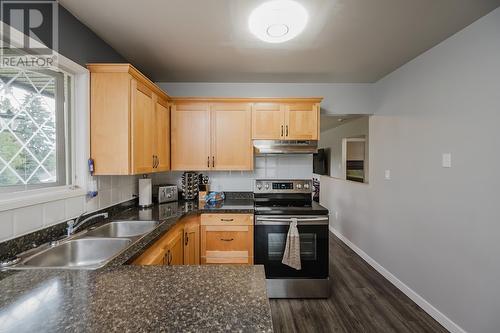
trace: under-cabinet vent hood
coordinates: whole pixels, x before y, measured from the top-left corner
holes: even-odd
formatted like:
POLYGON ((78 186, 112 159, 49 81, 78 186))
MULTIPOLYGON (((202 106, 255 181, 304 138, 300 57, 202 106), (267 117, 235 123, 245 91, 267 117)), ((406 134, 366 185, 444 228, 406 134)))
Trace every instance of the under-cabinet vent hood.
POLYGON ((254 140, 253 143, 256 154, 312 154, 317 153, 318 145, 318 141, 308 140, 304 141, 288 140, 254 140))

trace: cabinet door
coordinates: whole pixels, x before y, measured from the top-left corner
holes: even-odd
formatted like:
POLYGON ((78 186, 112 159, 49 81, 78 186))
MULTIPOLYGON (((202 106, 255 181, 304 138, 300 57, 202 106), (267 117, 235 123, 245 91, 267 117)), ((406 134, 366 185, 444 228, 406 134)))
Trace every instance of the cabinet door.
POLYGON ((284 111, 280 103, 255 103, 253 107, 252 116, 252 139, 259 139, 278 140, 284 138, 284 111))
POLYGON ((167 102, 160 98, 156 100, 155 107, 155 127, 156 131, 155 136, 155 148, 156 166, 155 171, 166 171, 170 170, 170 113, 169 106, 167 102))
POLYGON ((294 103, 286 105, 285 120, 285 138, 292 140, 318 140, 318 129, 319 107, 317 104, 309 103, 294 103))
POLYGON ((212 105, 211 116, 212 128, 211 167, 215 170, 253 170, 253 147, 251 135, 251 104, 247 103, 218 103, 212 105))
POLYGON ((165 256, 165 251, 161 244, 155 244, 145 251, 143 254, 133 261, 133 265, 163 265, 166 263, 164 262, 165 256))
POLYGON ((200 265, 200 226, 199 221, 188 221, 184 226, 184 265, 200 265))
POLYGON ((253 226, 210 226, 202 226, 202 239, 201 244, 202 264, 253 264, 253 226))
POLYGON ((134 174, 149 173, 153 171, 153 148, 154 142, 153 113, 154 115, 153 93, 145 86, 136 80, 132 80, 131 98, 132 116, 132 144, 131 142, 132 152, 131 156, 132 160, 131 163, 134 174))
POLYGON ((183 265, 183 229, 180 227, 173 230, 169 231, 170 236, 165 248, 165 265, 183 265))
POLYGON ((206 103, 183 103, 172 106, 171 122, 171 162, 172 170, 189 171, 200 171, 210 169, 210 138, 209 105, 206 103))

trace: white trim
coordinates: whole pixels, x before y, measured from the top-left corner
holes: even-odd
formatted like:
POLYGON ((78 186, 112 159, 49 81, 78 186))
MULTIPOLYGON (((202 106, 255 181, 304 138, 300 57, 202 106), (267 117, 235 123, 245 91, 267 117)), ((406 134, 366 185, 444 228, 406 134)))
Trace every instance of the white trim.
POLYGON ((0 200, 0 212, 8 210, 16 209, 54 201, 86 195, 86 191, 80 188, 73 188, 66 186, 61 187, 51 188, 45 188, 38 190, 25 191, 14 193, 9 193, 9 199, 4 199, 0 200))
POLYGON ((467 333, 466 331, 437 309, 420 295, 414 291, 390 272, 382 266, 362 250, 331 226, 329 228, 332 233, 336 236, 345 244, 382 275, 390 282, 407 296, 432 317, 448 330, 453 333, 467 333))

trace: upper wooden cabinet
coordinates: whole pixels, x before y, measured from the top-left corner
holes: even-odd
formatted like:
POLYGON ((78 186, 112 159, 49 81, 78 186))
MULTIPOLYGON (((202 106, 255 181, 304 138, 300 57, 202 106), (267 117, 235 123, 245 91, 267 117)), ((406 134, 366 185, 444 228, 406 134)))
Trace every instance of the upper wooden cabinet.
POLYGON ((172 170, 179 170, 183 171, 190 170, 198 171, 207 170, 253 170, 253 149, 251 135, 251 103, 219 103, 182 101, 178 99, 172 109, 172 170))
POLYGON ((91 155, 95 163, 95 175, 126 175, 146 173, 169 170, 170 162, 169 149, 170 151, 169 116, 170 108, 169 97, 157 86, 129 64, 87 64, 91 74, 91 155))
POLYGON ((208 170, 211 164, 210 155, 210 109, 208 103, 176 103, 172 109, 171 118, 172 124, 171 135, 172 149, 171 156, 172 170, 188 171, 192 170, 195 171, 208 170))
POLYGON ((255 103, 252 112, 252 139, 279 140, 319 140, 319 117, 320 107, 319 105, 320 99, 314 100, 294 100, 269 103, 255 103))

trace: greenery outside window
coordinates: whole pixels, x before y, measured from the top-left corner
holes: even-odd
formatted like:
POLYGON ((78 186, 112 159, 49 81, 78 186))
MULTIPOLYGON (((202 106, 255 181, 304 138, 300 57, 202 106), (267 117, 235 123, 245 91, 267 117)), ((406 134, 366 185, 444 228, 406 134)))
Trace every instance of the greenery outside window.
POLYGON ((71 91, 71 76, 60 71, 46 70, 29 70, 21 68, 3 67, 0 70, 0 192, 10 192, 41 188, 68 185, 71 181, 71 175, 69 143, 69 95, 71 91))

